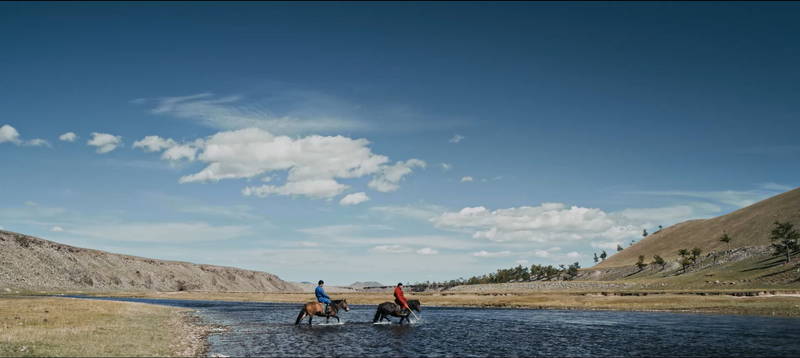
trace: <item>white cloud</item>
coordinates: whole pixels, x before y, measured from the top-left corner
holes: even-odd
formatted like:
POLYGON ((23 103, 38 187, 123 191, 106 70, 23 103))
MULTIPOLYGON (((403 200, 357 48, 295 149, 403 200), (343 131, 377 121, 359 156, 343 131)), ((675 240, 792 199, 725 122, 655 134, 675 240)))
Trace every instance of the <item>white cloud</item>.
POLYGON ((474 180, 473 177, 469 176, 466 176, 462 177, 460 181, 463 182, 472 182, 474 180))
POLYGON ((177 97, 166 97, 155 99, 156 106, 150 111, 155 114, 168 115, 197 121, 208 127, 225 130, 233 130, 247 128, 260 128, 274 133, 293 134, 315 131, 327 132, 335 130, 351 130, 366 127, 365 123, 347 118, 341 115, 329 115, 333 112, 346 112, 347 105, 332 97, 313 92, 287 91, 278 96, 263 101, 245 102, 243 97, 238 95, 219 97, 211 93, 206 93, 177 97), (285 110, 280 115, 265 107, 276 108, 282 106, 285 110), (282 105, 275 105, 278 101, 282 105))
POLYGON ((73 132, 67 132, 59 136, 59 140, 69 142, 73 142, 79 137, 73 132))
POLYGON ((201 138, 193 142, 181 144, 170 138, 163 138, 159 136, 151 135, 153 136, 147 136, 141 140, 134 142, 133 147, 136 148, 141 148, 146 152, 155 152, 164 151, 161 157, 163 160, 176 161, 183 159, 190 161, 194 161, 199 150, 204 147, 205 143, 201 138))
POLYGON ((50 231, 55 232, 62 232, 65 230, 62 227, 58 226, 53 226, 50 230, 50 231))
POLYGON ((24 144, 28 146, 42 146, 51 147, 51 144, 46 140, 40 138, 36 138, 25 142, 24 144))
POLYGON ((369 187, 380 192, 389 192, 397 190, 399 187, 399 182, 407 175, 413 172, 412 168, 417 167, 425 168, 427 164, 423 161, 418 159, 410 159, 406 161, 399 161, 392 165, 385 165, 381 166, 380 170, 373 179, 368 184, 369 187))
POLYGON ((151 135, 133 143, 133 148, 143 148, 144 151, 149 152, 154 152, 161 151, 165 149, 173 147, 178 144, 172 139, 165 139, 159 136, 151 135))
POLYGON ((13 127, 5 123, 0 129, 0 143, 7 142, 13 143, 18 145, 21 144, 18 131, 13 127))
POLYGON ((510 256, 511 252, 506 250, 502 251, 492 252, 490 252, 483 250, 480 251, 472 253, 472 256, 479 257, 503 257, 510 256))
POLYGON ((112 151, 117 148, 121 144, 122 140, 122 136, 117 136, 110 134, 104 133, 92 132, 92 138, 87 143, 87 145, 93 146, 97 147, 97 153, 104 154, 112 151))
POLYGON ((528 260, 524 259, 520 259, 515 261, 516 264, 525 266, 529 265, 530 262, 528 260))
POLYGON ((354 205, 362 203, 369 200, 369 197, 363 192, 359 192, 357 193, 349 194, 344 197, 340 200, 340 204, 343 205, 354 205))
POLYGON ((483 207, 467 207, 458 212, 448 212, 432 219, 436 227, 471 232, 474 238, 485 239, 498 242, 512 241, 557 242, 567 240, 582 240, 590 238, 627 238, 637 234, 640 228, 606 213, 599 209, 584 208, 575 206, 569 207, 560 203, 545 203, 535 207, 520 207, 490 211, 483 207))
POLYGON ((462 135, 456 134, 450 139, 449 138, 449 143, 458 143, 464 139, 466 138, 462 135))
POLYGON ((341 136, 310 136, 293 139, 287 136, 276 136, 266 131, 254 128, 218 133, 204 140, 196 159, 209 164, 199 172, 184 176, 180 179, 180 183, 216 181, 224 179, 249 178, 262 175, 269 172, 287 170, 288 174, 285 185, 266 185, 255 187, 247 187, 242 191, 244 195, 266 196, 274 194, 283 195, 301 195, 317 198, 329 198, 340 194, 349 187, 335 180, 341 178, 356 178, 368 175, 375 175, 369 186, 381 191, 395 190, 400 180, 412 171, 412 167, 424 167, 425 163, 417 158, 398 162, 392 165, 386 165, 389 159, 385 156, 372 153, 368 146, 369 142, 364 139, 353 139, 341 136))
POLYGON ((454 167, 450 164, 446 163, 440 163, 440 166, 443 171, 448 171, 452 169, 454 167))
POLYGON ((9 142, 17 145, 36 146, 44 146, 51 147, 50 143, 44 139, 38 138, 26 141, 21 141, 19 132, 13 127, 10 125, 6 124, 0 127, 0 143, 9 142))
POLYGON ((405 253, 411 252, 410 248, 398 245, 380 245, 372 248, 371 251, 379 253, 388 253, 392 254, 405 253))
POLYGON ((604 242, 593 242, 591 243, 591 247, 600 249, 609 250, 615 250, 617 247, 622 245, 622 241, 608 241, 604 242))
POLYGON ((438 254, 438 251, 429 247, 425 247, 417 250, 416 253, 420 255, 434 255, 438 254))

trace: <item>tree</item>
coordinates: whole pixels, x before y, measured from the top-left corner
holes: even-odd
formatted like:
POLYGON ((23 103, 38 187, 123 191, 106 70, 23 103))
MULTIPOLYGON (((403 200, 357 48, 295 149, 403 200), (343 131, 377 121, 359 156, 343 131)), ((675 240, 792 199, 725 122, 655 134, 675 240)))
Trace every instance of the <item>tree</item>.
POLYGON ((682 265, 682 269, 684 273, 685 273, 688 266, 693 265, 697 262, 697 260, 702 252, 702 250, 696 247, 690 250, 685 248, 678 251, 679 256, 681 256, 680 264, 682 265))
POLYGON ((604 261, 607 257, 607 254, 604 250, 601 252, 600 259, 604 261))
POLYGON ((661 266, 662 271, 663 270, 666 264, 665 260, 661 257, 658 255, 654 255, 652 264, 661 266))
POLYGON ((617 251, 619 252, 623 250, 623 247, 622 246, 618 244, 617 247, 617 251))
POLYGON ((663 229, 662 225, 658 225, 658 230, 655 232, 659 232, 663 229))
POLYGON ((573 279, 577 276, 580 266, 578 262, 576 262, 568 266, 566 272, 568 281, 573 279))
POLYGON ((730 246, 731 238, 727 233, 723 233, 723 234, 719 239, 719 241, 724 243, 727 244, 728 248, 730 246))
POLYGON ((648 233, 646 229, 643 229, 643 235, 642 233, 643 238, 646 238, 648 235, 648 233))
POLYGON ((598 263, 599 262, 599 258, 597 254, 598 253, 594 253, 594 258, 593 258, 595 263, 598 263))
POLYGON ((791 253, 799 248, 798 240, 800 240, 800 233, 796 230, 794 228, 792 223, 786 222, 781 223, 776 221, 774 224, 775 226, 771 232, 770 239, 776 255, 785 254, 787 264, 791 259, 791 253))
POLYGON ((648 265, 645 262, 644 264, 645 257, 644 255, 640 255, 636 264, 636 265, 640 272, 641 271, 648 265))

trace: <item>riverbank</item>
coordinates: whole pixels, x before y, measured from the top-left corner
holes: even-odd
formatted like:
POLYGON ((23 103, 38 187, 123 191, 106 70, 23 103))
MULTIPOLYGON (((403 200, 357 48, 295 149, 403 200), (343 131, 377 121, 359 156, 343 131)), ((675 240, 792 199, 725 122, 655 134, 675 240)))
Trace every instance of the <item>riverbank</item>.
POLYGON ((128 302, 102 301, 69 298, 0 296, 0 356, 203 356, 207 348, 206 338, 211 328, 204 325, 187 309, 128 302))
MULTIPOLYGON (((800 317, 800 297, 796 294, 777 291, 748 291, 744 292, 719 290, 706 292, 651 291, 585 292, 556 292, 534 293, 526 292, 466 293, 408 293, 407 297, 421 300, 424 306, 484 307, 507 308, 580 310, 656 311, 794 317, 800 317)), ((314 299, 313 294, 285 293, 229 293, 183 292, 92 293, 101 296, 130 297, 195 300, 222 300, 226 301, 304 303, 314 299)), ((390 293, 347 293, 334 295, 333 299, 346 298, 350 304, 376 304, 393 300, 390 293)))

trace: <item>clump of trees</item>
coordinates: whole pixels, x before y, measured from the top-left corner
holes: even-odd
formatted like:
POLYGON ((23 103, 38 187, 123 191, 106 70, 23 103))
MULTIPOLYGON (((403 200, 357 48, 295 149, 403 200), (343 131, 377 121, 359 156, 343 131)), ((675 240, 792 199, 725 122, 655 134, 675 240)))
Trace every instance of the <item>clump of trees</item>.
POLYGON ((682 267, 682 271, 685 273, 688 267, 696 263, 702 251, 702 250, 696 247, 690 250, 685 248, 678 251, 678 254, 681 258, 680 263, 682 267))
POLYGON ((445 289, 461 285, 467 285, 495 283, 564 280, 573 280, 577 275, 580 268, 580 263, 576 262, 568 266, 562 265, 556 267, 552 265, 540 265, 534 264, 529 267, 520 265, 507 269, 498 269, 496 272, 478 276, 473 276, 467 279, 461 278, 447 281, 437 282, 432 282, 428 281, 411 285, 413 289, 417 290, 422 289, 445 289))
POLYGON ((661 266, 662 271, 664 269, 666 265, 666 261, 660 256, 658 255, 654 255, 653 258, 653 260, 651 264, 651 267, 655 267, 655 265, 657 265, 661 266))
POLYGON ((636 264, 636 265, 639 270, 639 272, 643 271, 644 269, 648 264, 645 263, 645 257, 644 255, 640 255, 636 264))
POLYGON ((774 224, 775 226, 771 232, 770 239, 776 255, 785 255, 785 261, 788 263, 791 259, 792 252, 797 251, 800 246, 800 233, 794 229, 794 225, 789 222, 776 222, 774 224))
POLYGON ((732 240, 732 239, 727 233, 723 233, 723 234, 724 235, 720 236, 719 241, 725 243, 729 247, 732 240))
POLYGON ((622 246, 618 244, 617 247, 617 251, 619 252, 623 250, 623 247, 622 246))

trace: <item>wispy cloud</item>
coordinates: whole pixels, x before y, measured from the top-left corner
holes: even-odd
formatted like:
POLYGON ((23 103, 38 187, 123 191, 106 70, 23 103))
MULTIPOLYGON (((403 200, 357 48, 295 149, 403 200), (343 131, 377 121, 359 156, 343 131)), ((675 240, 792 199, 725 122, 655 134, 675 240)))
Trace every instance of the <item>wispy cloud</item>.
POLYGON ((454 144, 459 143, 466 138, 462 135, 456 134, 454 136, 450 138, 448 142, 454 144))

